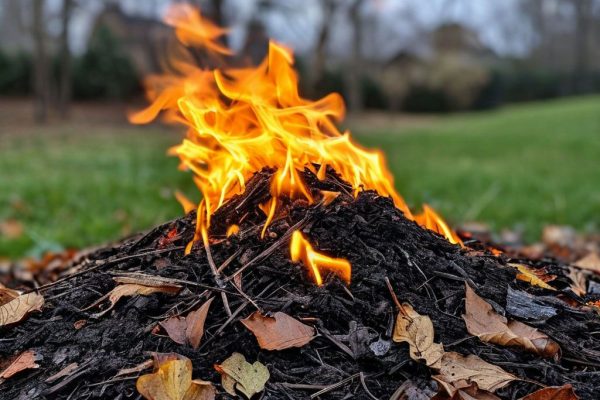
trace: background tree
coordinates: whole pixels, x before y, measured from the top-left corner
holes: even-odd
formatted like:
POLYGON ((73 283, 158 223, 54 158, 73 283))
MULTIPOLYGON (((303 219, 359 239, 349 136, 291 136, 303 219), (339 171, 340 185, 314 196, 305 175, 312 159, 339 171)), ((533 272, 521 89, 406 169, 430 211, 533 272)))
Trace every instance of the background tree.
POLYGON ((34 72, 34 93, 35 97, 34 106, 34 117, 35 121, 40 123, 45 122, 47 118, 50 87, 49 82, 49 69, 46 45, 46 33, 44 13, 45 0, 32 0, 32 32, 34 48, 33 54, 34 72))

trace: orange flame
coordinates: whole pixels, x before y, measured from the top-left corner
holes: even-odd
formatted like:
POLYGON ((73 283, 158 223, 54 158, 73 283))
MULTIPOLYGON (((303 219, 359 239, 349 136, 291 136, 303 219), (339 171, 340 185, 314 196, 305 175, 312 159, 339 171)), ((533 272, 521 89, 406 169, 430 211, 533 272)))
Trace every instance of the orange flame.
POLYGON ((452 243, 464 246, 462 240, 458 236, 436 212, 433 208, 426 204, 424 204, 422 213, 414 216, 415 222, 424 227, 444 236, 452 243))
MULTIPOLYGON (((285 196, 293 199, 302 198, 310 203, 314 200, 298 172, 306 167, 312 169, 319 179, 324 179, 327 166, 331 167, 353 186, 355 195, 364 188, 376 190, 381 195, 391 197, 398 208, 410 219, 415 218, 402 198, 394 189, 393 178, 386 166, 383 152, 363 148, 352 141, 349 132, 341 132, 334 122, 342 120, 345 112, 343 100, 339 94, 333 93, 315 101, 302 98, 298 91, 298 77, 292 66, 293 52, 279 44, 270 41, 267 58, 257 67, 202 69, 194 65, 193 57, 180 57, 169 61, 177 72, 151 76, 146 79, 147 95, 151 103, 147 108, 131 115, 129 120, 134 123, 148 123, 164 111, 165 120, 188 126, 187 136, 180 145, 174 147, 169 151, 180 158, 180 168, 194 172, 194 180, 204 197, 198 206, 196 241, 202 239, 208 246, 208 230, 212 213, 233 195, 243 192, 247 181, 253 173, 267 166, 276 168, 271 187, 272 200, 262 206, 267 218, 262 231, 263 236, 280 206, 280 199, 285 196)), ((165 21, 174 28, 177 37, 182 44, 202 47, 217 60, 216 65, 224 65, 222 57, 232 52, 218 41, 227 32, 202 17, 199 11, 187 5, 171 6, 165 21)), ((423 217, 419 216, 415 221, 445 236, 454 243, 461 243, 457 236, 437 214, 427 207, 423 217)))
POLYGON ((312 246, 303 236, 300 231, 294 231, 291 238, 290 251, 292 261, 302 261, 304 265, 308 268, 317 285, 321 286, 323 282, 321 271, 326 271, 334 273, 349 285, 351 278, 351 265, 347 260, 339 258, 331 258, 314 250, 312 246))

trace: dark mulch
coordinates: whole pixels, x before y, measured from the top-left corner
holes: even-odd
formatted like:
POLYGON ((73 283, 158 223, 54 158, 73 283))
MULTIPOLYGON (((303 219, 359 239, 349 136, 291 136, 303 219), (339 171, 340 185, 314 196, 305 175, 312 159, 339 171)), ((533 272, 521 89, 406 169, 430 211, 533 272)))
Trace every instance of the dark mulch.
MULTIPOLYGON (((406 344, 393 343, 390 338, 397 313, 384 280, 388 277, 400 300, 410 302, 419 313, 431 316, 438 341, 448 350, 478 356, 513 373, 545 385, 572 383, 581 399, 597 399, 600 393, 600 318, 593 312, 569 306, 554 293, 516 280, 514 269, 505 264, 510 260, 493 256, 484 250, 465 250, 406 219, 390 200, 367 190, 354 199, 349 193, 349 187, 332 173, 323 184, 307 171, 304 178, 318 197, 317 188, 340 191, 342 195, 326 207, 290 202, 272 224, 265 239, 259 239, 264 215, 256 205, 268 198, 268 179, 272 171, 265 170, 255 176, 244 194, 234 198, 213 216, 211 253, 216 267, 229 262, 220 279, 224 281, 243 266, 242 289, 263 311, 282 311, 298 318, 310 317, 320 336, 302 348, 274 352, 260 350, 253 335, 238 321, 256 310, 229 282, 220 288, 215 281, 203 245, 196 245, 190 255, 184 256, 182 248, 194 236, 194 213, 118 245, 98 250, 83 263, 89 271, 44 289, 45 309, 16 326, 0 331, 0 359, 31 348, 42 356, 39 369, 21 373, 0 385, 0 399, 119 399, 140 398, 135 388, 135 377, 113 378, 119 369, 132 367, 148 359, 148 352, 176 352, 193 360, 194 376, 220 384, 220 376, 212 366, 238 351, 250 361, 260 360, 272 373, 262 399, 303 399, 323 387, 345 380, 344 384, 319 397, 325 399, 370 399, 365 387, 377 398, 388 399, 400 385, 411 386, 409 398, 427 398, 436 393, 429 368, 410 360, 406 344), (559 343, 563 352, 561 361, 544 359, 517 349, 485 344, 467 333, 463 319, 465 282, 504 315, 535 326, 559 343), (322 288, 312 284, 303 265, 289 261, 287 234, 294 225, 299 226, 316 249, 333 256, 347 258, 353 265, 352 282, 348 289, 338 278, 330 277, 322 288), (122 299, 112 311, 99 318, 92 317, 96 310, 80 311, 114 288, 113 275, 138 272, 184 280, 185 288, 177 297, 159 294, 122 299), (206 323, 206 333, 197 351, 150 332, 161 319, 196 307, 210 297, 214 298, 206 323), (75 361, 80 367, 70 376, 49 384, 44 380, 75 361), (223 230, 233 222, 240 224, 240 233, 225 239, 223 230), (224 292, 234 317, 230 322, 220 292, 224 292), (84 327, 75 330, 75 321, 86 320, 84 327), (175 227, 177 235, 173 240, 166 237, 175 227)), ((563 267, 549 260, 535 262, 559 276, 553 283, 562 297, 582 301, 570 291, 563 267)), ((539 388, 534 383, 516 382, 495 393, 504 398, 518 398, 539 388)))

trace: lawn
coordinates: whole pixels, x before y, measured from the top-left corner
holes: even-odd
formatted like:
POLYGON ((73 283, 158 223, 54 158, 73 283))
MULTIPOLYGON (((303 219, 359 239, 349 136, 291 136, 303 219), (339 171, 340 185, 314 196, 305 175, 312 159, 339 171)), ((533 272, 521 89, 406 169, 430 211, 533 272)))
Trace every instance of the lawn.
MULTIPOLYGON (((402 129, 379 127, 369 133, 362 128, 354 135, 364 145, 385 149, 399 190, 411 205, 429 202, 454 223, 474 220, 487 222, 495 229, 522 229, 530 240, 535 239, 545 224, 570 224, 581 230, 600 230, 600 96, 508 107, 497 111, 436 118, 425 124, 402 129)), ((177 171, 177 161, 165 156, 165 149, 179 140, 178 134, 160 127, 129 127, 121 124, 103 125, 88 124, 85 129, 75 124, 33 128, 24 134, 0 134, 0 221, 4 225, 4 234, 0 233, 0 256, 13 258, 63 247, 80 247, 115 239, 180 215, 180 207, 173 198, 173 190, 180 189, 197 197, 188 174, 177 171)))

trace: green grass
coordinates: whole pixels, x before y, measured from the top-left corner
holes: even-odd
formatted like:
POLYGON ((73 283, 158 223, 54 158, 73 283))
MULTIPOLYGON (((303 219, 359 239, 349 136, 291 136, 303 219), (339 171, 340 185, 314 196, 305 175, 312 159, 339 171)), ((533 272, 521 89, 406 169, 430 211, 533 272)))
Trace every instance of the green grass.
POLYGON ((391 132, 380 132, 358 135, 365 145, 382 147, 388 155, 388 161, 396 179, 396 186, 413 206, 427 201, 454 222, 476 220, 488 222, 494 229, 509 228, 523 230, 528 240, 536 240, 545 224, 568 224, 583 230, 598 230, 600 226, 600 97, 589 97, 507 107, 498 111, 446 117, 432 126, 398 134, 391 132))
MULTIPOLYGON (((549 223, 568 224, 583 230, 598 230, 600 226, 600 96, 515 106, 492 112, 444 117, 424 127, 398 131, 359 132, 355 135, 364 145, 382 148, 386 153, 399 190, 413 207, 427 201, 455 223, 471 220, 485 221, 497 230, 505 227, 523 229, 530 240, 535 239, 544 225, 549 223)), ((133 128, 120 126, 95 128, 68 127, 64 128, 40 128, 33 133, 0 136, 0 220, 15 219, 22 223, 25 232, 19 237, 11 239, 0 235, 0 257, 18 257, 60 247, 80 247, 118 238, 123 235, 149 227, 182 213, 172 194, 175 189, 182 189, 189 194, 195 194, 189 175, 178 171, 176 160, 165 156, 165 149, 179 140, 178 134, 155 127, 133 128)))

